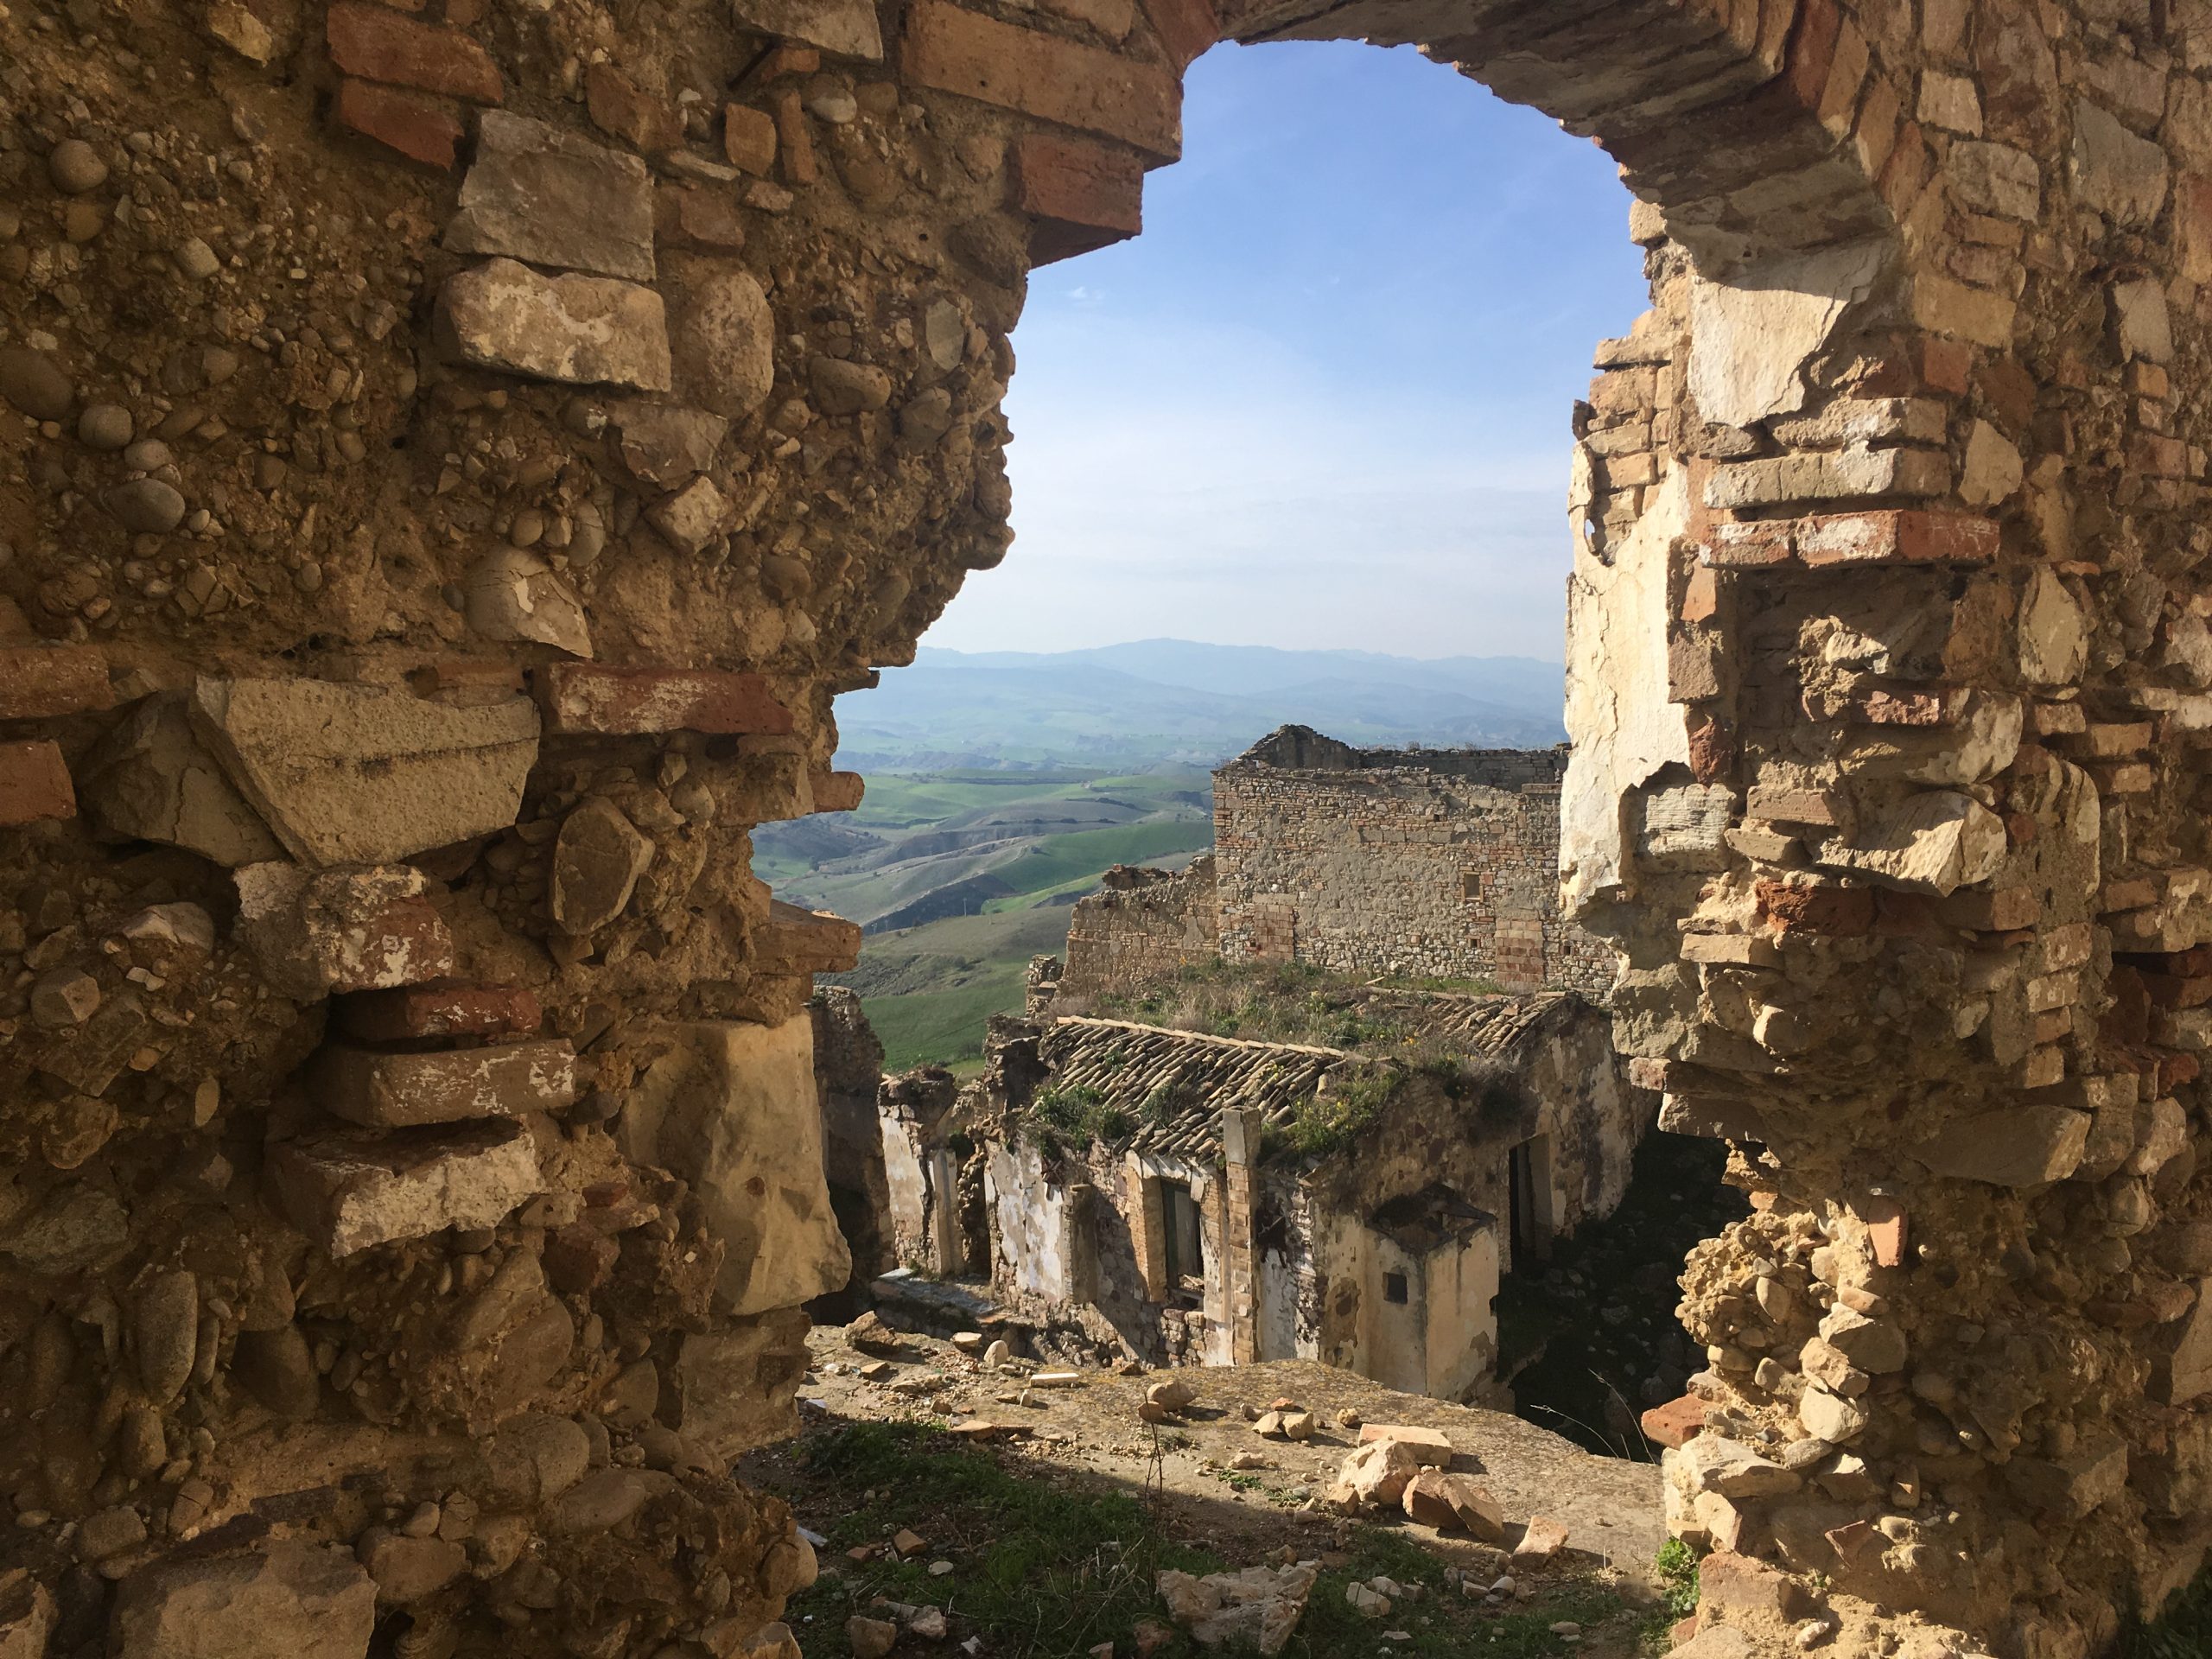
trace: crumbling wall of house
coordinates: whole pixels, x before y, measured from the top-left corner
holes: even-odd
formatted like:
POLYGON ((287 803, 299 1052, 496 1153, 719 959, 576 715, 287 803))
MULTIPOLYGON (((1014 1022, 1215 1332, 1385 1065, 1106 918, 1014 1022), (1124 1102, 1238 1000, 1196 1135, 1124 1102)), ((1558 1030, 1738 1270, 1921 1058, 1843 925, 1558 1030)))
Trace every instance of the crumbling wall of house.
POLYGON ((852 1257, 851 1275, 837 1309, 858 1311, 868 1281, 898 1264, 890 1233, 890 1198, 879 1102, 883 1081, 883 1048, 866 1017, 858 995, 844 986, 828 986, 817 991, 809 1007, 814 1027, 814 1066, 821 1114, 825 1176, 831 1208, 852 1257))
POLYGON ((1179 873, 1120 865, 1104 874, 1100 890, 1078 900, 1071 912, 1063 970, 1058 981, 1058 1013, 1091 1012, 1100 996, 1125 995, 1173 979, 1179 969, 1221 959, 1214 859, 1209 855, 1198 858, 1179 873))
POLYGON ((1275 734, 1214 774, 1219 951, 1230 962, 1298 961, 1342 972, 1485 980, 1515 990, 1564 983, 1603 997, 1612 979, 1613 952, 1561 914, 1557 901, 1560 785, 1565 751, 1361 751, 1299 727, 1275 734))
MULTIPOLYGON (((1691 1264, 1684 1314, 1709 1351, 1707 1435, 1674 1459, 1683 1528, 1977 1630, 2005 1655, 2075 1656, 2199 1563, 2212 1443, 2212 1216, 2201 1066, 2212 919, 2202 741, 2212 728, 2202 286, 2212 275, 2212 29, 2200 8, 2137 0, 1443 0, 1419 7, 1190 0, 995 14, 942 0, 603 8, 587 0, 224 0, 132 10, 20 0, 0 22, 0 950, 6 954, 0 1466, 14 1629, 59 1652, 149 1651, 207 1594, 347 1659, 384 1635, 423 1653, 788 1651, 774 1615, 810 1567, 784 1512, 722 1477, 728 1451, 787 1424, 801 1303, 842 1265, 821 1186, 805 996, 849 934, 776 908, 747 872, 749 825, 854 801, 829 714, 1008 545, 1001 399, 1027 266, 1135 232, 1142 171, 1175 153, 1179 68, 1218 35, 1405 38, 1609 147, 1637 195, 1655 298, 1579 412, 1562 866, 1577 918, 1622 950, 1618 1031, 1679 1127, 1728 1135, 1760 1210, 1691 1264), (1732 1440, 1763 1455, 1751 1484, 1707 1472, 1732 1440)), ((1254 906, 1251 954, 1292 948, 1291 917, 1254 906)))

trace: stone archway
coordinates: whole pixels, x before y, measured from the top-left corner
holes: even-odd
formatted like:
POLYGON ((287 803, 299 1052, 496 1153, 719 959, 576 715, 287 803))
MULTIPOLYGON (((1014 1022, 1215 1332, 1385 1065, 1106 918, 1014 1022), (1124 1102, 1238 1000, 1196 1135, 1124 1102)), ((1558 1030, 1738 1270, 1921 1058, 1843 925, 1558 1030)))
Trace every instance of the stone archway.
POLYGON ((214 1581, 355 1659, 382 1618, 471 1653, 535 1652, 582 1632, 613 1654, 688 1638, 766 1654, 810 1556, 785 1516, 719 1472, 791 1421, 800 1304, 843 1273, 820 1174, 804 991, 855 944, 843 925, 779 907, 747 870, 750 825, 854 802, 830 705, 890 663, 1008 542, 1000 397, 1028 268, 1137 230, 1142 171, 1175 154, 1179 70, 1220 36, 1407 39, 1605 143, 1640 198, 1656 301, 1580 410, 1568 893, 1622 952, 1619 1038, 1678 1127, 1726 1136, 1758 1213, 1692 1261, 1685 1313, 1712 1355, 1704 1432, 1673 1459, 1678 1528, 2038 1659, 2089 1649, 2131 1588, 2152 1599, 2197 1565, 2212 1459, 2212 1247, 2197 1172, 2212 889, 2195 791, 2212 704, 2196 367, 2212 155, 2205 24, 2151 0, 2018 6, 1985 0, 1364 0, 1347 7, 1073 3, 1016 15, 935 0, 738 0, 723 6, 217 0, 192 10, 18 10, 0 22, 0 1135, 10 1178, 0 1211, 0 1479, 28 1553, 0 1615, 62 1650, 139 1641, 214 1581), (662 1541, 711 1516, 717 1548, 672 1579, 662 1541))

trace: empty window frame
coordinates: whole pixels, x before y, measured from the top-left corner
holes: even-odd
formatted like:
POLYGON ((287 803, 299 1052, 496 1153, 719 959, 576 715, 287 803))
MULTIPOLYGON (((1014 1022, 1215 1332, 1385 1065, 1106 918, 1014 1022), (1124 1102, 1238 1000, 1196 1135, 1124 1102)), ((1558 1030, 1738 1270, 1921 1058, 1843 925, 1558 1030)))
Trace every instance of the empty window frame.
POLYGON ((1165 1257, 1164 1282, 1169 1295, 1202 1293, 1204 1286, 1198 1210, 1187 1183, 1162 1180, 1159 1186, 1165 1257))

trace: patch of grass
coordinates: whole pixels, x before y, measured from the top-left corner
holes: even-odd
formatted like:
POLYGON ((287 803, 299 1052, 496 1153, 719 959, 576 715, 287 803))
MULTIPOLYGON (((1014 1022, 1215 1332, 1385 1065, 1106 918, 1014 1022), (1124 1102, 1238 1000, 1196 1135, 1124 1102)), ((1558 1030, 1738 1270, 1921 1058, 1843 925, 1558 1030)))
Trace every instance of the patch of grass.
POLYGON ((1074 1659, 1104 1641, 1131 1652, 1136 1623, 1164 1617, 1153 1586, 1158 1571, 1172 1568, 1201 1573, 1222 1570, 1219 1557, 1166 1539, 1142 1503, 1126 1495, 1095 1493, 1015 1476, 983 1452, 958 1446, 940 1430, 917 1424, 862 1423, 811 1437, 801 1449, 810 1474, 893 1494, 895 1504, 866 1504, 823 1527, 832 1546, 824 1559, 839 1568, 791 1600, 785 1614, 811 1659, 842 1659, 851 1652, 843 1625, 854 1612, 876 1616, 867 1604, 877 1594, 907 1604, 937 1605, 978 1635, 992 1655, 1074 1659), (893 1520, 927 1534, 931 1548, 913 1560, 880 1558, 853 1566, 840 1560, 845 1548, 881 1542, 893 1520), (932 1579, 927 1561, 940 1555, 956 1561, 954 1573, 932 1579))
POLYGON ((1103 1094, 1089 1085, 1053 1086, 1040 1090, 1030 1103, 1028 1121, 1048 1149, 1057 1150, 1069 1143, 1084 1148, 1102 1142, 1112 1145, 1126 1139, 1135 1130, 1135 1122, 1127 1110, 1109 1105, 1103 1094))
POLYGON ((1567 1619, 1591 1629, 1624 1613, 1626 1605, 1611 1592, 1580 1586, 1548 1595, 1516 1611, 1490 1618, 1446 1584, 1443 1562, 1399 1530, 1361 1526, 1351 1536, 1348 1563, 1321 1573, 1296 1636, 1286 1651, 1300 1659, 1334 1659, 1375 1651, 1383 1629, 1402 1629, 1412 1634, 1411 1643, 1390 1644, 1392 1653, 1412 1659, 1555 1659, 1574 1649, 1549 1627, 1567 1619), (1398 1602, 1384 1619, 1370 1618, 1356 1611, 1344 1598, 1348 1586, 1380 1577, 1425 1588, 1421 1600, 1398 1602))
POLYGON ((1322 1159, 1352 1144, 1364 1135, 1402 1080, 1402 1074, 1395 1068, 1375 1068, 1340 1081, 1332 1077, 1332 1087, 1301 1103, 1287 1124, 1278 1129, 1270 1125, 1262 1135, 1262 1158, 1286 1156, 1301 1160, 1322 1159))
POLYGON ((2212 1571, 2206 1571, 2170 1600, 2157 1619, 2146 1623, 2134 1616, 2126 1620, 2113 1659, 2202 1659, 2212 1651, 2212 1571))
POLYGON ((1642 1644, 1646 1654, 1657 1655, 1668 1650, 1673 1626, 1695 1611, 1699 1599, 1698 1554, 1679 1538, 1666 1540, 1655 1557, 1654 1568, 1661 1587, 1661 1599, 1646 1617, 1642 1632, 1642 1644))
POLYGON ((863 998, 863 1011, 885 1048, 887 1071, 899 1072, 925 1065, 980 1061, 986 1027, 991 1014, 1020 1012, 1024 998, 1024 965, 1015 964, 958 988, 863 998))

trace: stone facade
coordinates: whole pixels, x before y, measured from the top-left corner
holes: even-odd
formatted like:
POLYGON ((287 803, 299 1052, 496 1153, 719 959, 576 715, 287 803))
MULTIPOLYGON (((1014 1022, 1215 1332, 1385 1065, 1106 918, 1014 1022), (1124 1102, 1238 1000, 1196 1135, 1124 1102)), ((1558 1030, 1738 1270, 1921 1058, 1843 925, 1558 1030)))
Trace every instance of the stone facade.
POLYGON ((1071 911, 1060 982, 1083 998, 1132 994, 1173 976, 1179 969, 1219 960, 1220 946, 1215 860, 1208 855, 1178 873, 1123 866, 1107 871, 1099 891, 1078 900, 1071 911))
POLYGON ((995 1026, 984 1077, 944 1107, 950 1090, 925 1072, 886 1084, 884 1132, 918 1173, 896 1194, 892 1225, 923 1268, 988 1276, 1007 1319, 1048 1351, 1192 1365, 1316 1357, 1408 1390, 1465 1401, 1497 1399, 1495 1296, 1500 1274, 1539 1261, 1586 1219, 1610 1213, 1625 1193, 1631 1157, 1657 1103, 1629 1084, 1603 1014, 1577 995, 1469 998, 1376 990, 1358 1002, 1359 1016, 1414 1033, 1452 1063, 1416 1071, 1334 1048, 1249 1041, 1077 1015, 995 1026), (978 1165, 981 1192, 963 1192, 954 1168, 978 1165))
POLYGON ((1561 985, 1603 998, 1613 976, 1612 952, 1561 914, 1558 901, 1559 801, 1567 751, 1359 750, 1302 728, 1285 727, 1214 774, 1219 951, 1228 962, 1295 961, 1345 973, 1484 981, 1513 991, 1561 985))
POLYGON ((2133 0, 1178 0, 998 13, 958 3, 384 5, 239 0, 118 10, 28 0, 0 16, 0 915, 6 1307, 0 1472, 35 1621, 67 1653, 140 1638, 233 1593, 274 1644, 486 1654, 788 1651, 776 1613, 810 1567, 785 1516, 721 1476, 722 1450, 789 1422, 796 1308, 836 1264, 817 1164, 756 1219, 699 1185, 749 1166, 718 1116, 813 1133, 803 1013, 811 973, 850 954, 847 930, 777 910, 747 872, 749 825, 855 801, 829 712, 1008 548, 1001 401, 1028 268, 1133 232, 1144 171, 1176 156, 1179 71, 1217 38, 1408 41, 1610 150, 1634 194, 1654 300, 1578 409, 1562 867, 1574 918, 1618 950, 1616 1033, 1677 1125, 1728 1137, 1759 1211, 1691 1262, 1683 1314, 1709 1351, 1705 1434, 1675 1456, 1679 1526, 2018 1659, 2077 1659, 2200 1565, 2212 1452, 2212 1170, 2202 1156, 2212 874, 2201 794, 2211 717, 2203 284, 2212 278, 2212 26, 2202 7, 2133 0), (609 1130, 639 1089, 705 1142, 609 1130), (678 1535, 719 1541, 670 1573, 678 1535))

